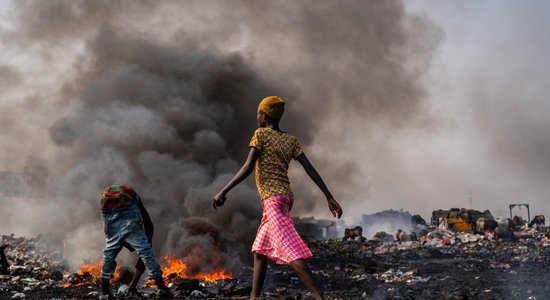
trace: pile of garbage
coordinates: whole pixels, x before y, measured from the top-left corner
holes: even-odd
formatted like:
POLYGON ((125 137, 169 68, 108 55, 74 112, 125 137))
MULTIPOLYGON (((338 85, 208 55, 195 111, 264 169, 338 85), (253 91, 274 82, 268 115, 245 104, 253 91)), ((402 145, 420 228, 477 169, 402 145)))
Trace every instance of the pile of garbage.
POLYGON ((507 299, 521 298, 528 299, 545 299, 550 293, 550 288, 546 283, 550 278, 550 234, 547 228, 532 229, 524 228, 517 237, 505 238, 499 237, 492 233, 456 232, 435 227, 425 226, 418 239, 411 239, 398 232, 394 235, 386 232, 377 232, 370 240, 358 238, 354 241, 339 242, 335 241, 323 242, 319 241, 308 243, 314 254, 313 261, 324 284, 333 288, 328 294, 335 298, 392 298, 396 297, 434 299, 459 299, 474 298, 507 299), (336 289, 337 286, 343 286, 343 289, 336 289))
MULTIPOLYGON (((47 299, 68 298, 98 298, 98 280, 101 260, 88 264, 83 265, 78 272, 71 272, 67 262, 63 258, 63 241, 50 236, 27 237, 17 237, 13 235, 2 235, 0 241, 0 298, 34 298, 47 299)), ((225 278, 211 282, 204 280, 179 278, 177 274, 168 274, 170 281, 168 286, 177 298, 203 298, 228 297, 249 295, 251 290, 251 284, 250 280, 230 279, 225 278)), ((133 270, 128 267, 121 267, 117 269, 113 284, 114 293, 119 296, 124 294, 133 275, 133 270)), ((140 288, 145 297, 156 297, 156 289, 144 285, 140 288)), ((240 276, 251 279, 251 273, 240 276)))
POLYGON ((16 298, 25 296, 24 293, 34 290, 44 290, 63 281, 64 275, 67 271, 66 263, 63 261, 62 248, 57 245, 54 238, 50 237, 40 236, 33 238, 16 237, 13 235, 2 235, 0 242, 0 295, 7 293, 14 293, 16 298))
MULTIPOLYGON (((547 228, 524 229, 520 235, 504 238, 491 232, 458 232, 421 224, 414 227, 415 232, 404 230, 394 233, 378 232, 369 239, 359 235, 359 230, 355 230, 352 238, 323 241, 309 241, 308 244, 314 255, 308 262, 317 280, 331 299, 355 299, 359 298, 376 299, 469 299, 473 298, 500 299, 545 299, 550 292, 550 234, 547 228)), ((28 238, 3 235, 0 241, 0 251, 5 254, 5 261, 0 256, 0 298, 34 298, 47 299, 70 298, 98 298, 98 289, 93 271, 72 272, 63 258, 63 242, 48 236, 28 238)), ((226 278, 211 282, 199 279, 179 278, 172 274, 168 286, 176 298, 194 299, 243 297, 250 294, 253 268, 246 266, 231 279, 226 278)), ((288 266, 270 263, 263 291, 267 298, 303 298, 309 295, 297 276, 288 266)), ((112 288, 116 295, 123 295, 133 274, 131 268, 121 267, 112 288)), ((155 297, 155 289, 142 284, 138 289, 147 297, 155 297)))

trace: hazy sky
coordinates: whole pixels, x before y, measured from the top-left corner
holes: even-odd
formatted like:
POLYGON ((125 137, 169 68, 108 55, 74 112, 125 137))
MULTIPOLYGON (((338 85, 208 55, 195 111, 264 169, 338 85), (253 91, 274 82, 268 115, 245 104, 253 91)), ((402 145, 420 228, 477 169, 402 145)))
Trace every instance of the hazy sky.
POLYGON ((427 198, 427 211, 438 207, 438 200, 445 203, 444 197, 454 200, 455 206, 468 206, 468 192, 473 194, 474 209, 489 208, 500 215, 507 210, 507 203, 531 203, 532 212, 550 212, 550 195, 546 181, 550 172, 547 156, 549 143, 550 104, 547 100, 550 89, 549 74, 550 28, 549 23, 550 3, 543 1, 412 1, 406 1, 409 11, 425 14, 444 30, 445 38, 424 82, 430 91, 430 101, 433 111, 442 119, 441 126, 423 140, 410 141, 411 147, 402 152, 414 179, 416 167, 430 165, 445 172, 435 172, 436 176, 419 178, 417 182, 425 192, 416 195, 427 198), (429 191, 434 190, 441 191, 442 186, 449 191, 447 195, 429 191))

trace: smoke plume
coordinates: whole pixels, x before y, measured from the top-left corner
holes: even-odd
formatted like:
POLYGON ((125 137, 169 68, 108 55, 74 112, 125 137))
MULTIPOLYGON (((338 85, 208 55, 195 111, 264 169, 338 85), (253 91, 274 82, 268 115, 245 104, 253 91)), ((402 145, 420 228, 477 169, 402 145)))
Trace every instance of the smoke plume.
MULTIPOLYGON (((129 183, 141 195, 156 227, 153 243, 158 255, 173 253, 190 261, 209 261, 202 269, 222 264, 236 268, 246 260, 261 216, 260 200, 251 179, 231 192, 226 205, 217 211, 212 210, 210 199, 232 176, 246 156, 248 142, 256 126, 255 115, 258 102, 267 95, 278 95, 287 100, 287 112, 280 125, 297 137, 344 208, 352 201, 369 198, 369 177, 357 164, 356 151, 348 152, 354 141, 377 140, 404 127, 423 128, 430 126, 431 119, 424 109, 426 92, 419 80, 441 38, 441 32, 425 18, 407 14, 400 1, 238 1, 55 1, 13 1, 11 25, 1 31, 0 36, 9 53, 19 52, 26 58, 0 69, 0 86, 6 86, 11 100, 2 105, 4 112, 0 164, 3 169, 21 168, 24 154, 40 157, 49 169, 46 197, 29 204, 12 203, 10 215, 19 217, 24 209, 26 218, 2 216, 2 231, 16 230, 28 234, 44 231, 58 232, 86 246, 86 256, 99 255, 103 240, 84 241, 83 229, 96 232, 100 221, 97 198, 102 189, 113 183, 129 183), (207 259, 203 256, 220 252, 222 257, 207 259)), ((295 214, 312 214, 327 210, 320 193, 307 179, 303 171, 293 168, 290 177, 297 195, 295 214)))

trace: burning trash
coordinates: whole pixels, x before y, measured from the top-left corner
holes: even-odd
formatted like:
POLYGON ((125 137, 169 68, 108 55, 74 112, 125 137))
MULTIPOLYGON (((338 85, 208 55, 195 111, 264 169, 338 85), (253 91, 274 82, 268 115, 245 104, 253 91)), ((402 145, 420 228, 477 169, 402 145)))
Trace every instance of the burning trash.
MULTIPOLYGON (((82 286, 95 285, 99 283, 100 274, 101 270, 101 266, 102 260, 98 259, 95 263, 91 264, 83 264, 80 268, 79 272, 71 274, 67 279, 67 283, 63 284, 62 288, 67 288, 75 286, 82 286)), ((115 272, 114 281, 116 281, 120 278, 119 271, 119 267, 115 272)))
MULTIPOLYGON (((513 240, 504 239, 490 232, 459 232, 431 227, 419 240, 405 239, 395 240, 395 236, 381 231, 375 239, 337 240, 312 240, 307 243, 314 255, 310 262, 312 270, 330 298, 346 299, 353 298, 383 298, 402 297, 427 299, 480 298, 533 298, 542 299, 550 292, 546 286, 548 259, 550 255, 550 235, 544 227, 539 230, 525 229, 531 235, 513 240), (502 286, 502 279, 515 279, 502 286)), ((47 247, 46 237, 24 238, 3 235, 1 243, 9 246, 4 249, 8 266, 6 272, 0 275, 0 297, 13 298, 19 297, 49 299, 64 297, 83 298, 98 298, 97 279, 100 275, 101 259, 83 265, 74 274, 63 261, 62 242, 57 248, 47 247)), ((163 280, 175 298, 227 298, 249 296, 251 292, 252 269, 244 266, 237 274, 221 269, 203 272, 176 255, 168 255, 160 259, 163 280)), ((272 298, 307 296, 290 268, 273 264, 266 278, 265 295, 272 298)), ((125 265, 117 269, 113 284, 117 296, 127 293, 129 279, 133 276, 125 265)), ((149 280, 145 285, 139 285, 139 291, 146 297, 157 297, 149 280)), ((413 225, 400 231, 409 233, 414 229, 413 225)))
MULTIPOLYGON (((542 224, 543 217, 536 218, 535 226, 516 226, 513 218, 490 220, 481 217, 476 220, 475 229, 470 231, 453 230, 425 224, 417 217, 411 216, 408 223, 404 220, 395 234, 379 231, 369 238, 362 237, 363 227, 357 226, 347 230, 347 236, 337 239, 308 240, 308 246, 314 254, 310 261, 312 271, 330 298, 392 298, 399 297, 428 299, 455 298, 543 298, 550 292, 545 282, 550 278, 546 275, 550 254, 550 232, 542 224), (503 285, 502 280, 515 279, 503 285)), ((63 258, 63 240, 47 235, 28 238, 3 234, 0 241, 0 298, 33 298, 50 299, 63 297, 82 298, 98 298, 102 259, 85 262, 74 273, 63 258)), ((237 273, 224 268, 223 260, 212 251, 212 264, 205 268, 198 257, 169 254, 159 259, 163 282, 175 298, 216 298, 221 299, 249 296, 252 290, 252 267, 244 266, 237 273)), ((288 266, 271 264, 264 288, 265 296, 273 298, 307 296, 297 277, 288 266)), ((121 297, 128 294, 129 284, 134 275, 135 269, 118 263, 112 282, 114 295, 121 297)), ((138 292, 144 297, 157 297, 155 282, 150 280, 138 285, 138 292)), ((215 234, 215 230, 199 219, 182 223, 198 232, 215 234)), ((326 225, 322 222, 316 225, 310 221, 309 230, 314 231, 326 225)), ((387 224, 382 213, 376 215, 382 223, 387 224)), ((388 216, 408 215, 391 211, 388 216)))
MULTIPOLYGON (((33 238, 16 237, 12 235, 3 237, 0 241, 5 254, 6 271, 0 274, 0 297, 55 298, 62 296, 70 296, 78 298, 93 298, 99 295, 96 291, 101 271, 102 259, 82 264, 77 272, 72 273, 63 260, 62 253, 62 244, 55 250, 44 248, 45 241, 43 237, 33 238), (45 250, 52 251, 47 254, 45 250), (90 293, 90 288, 94 290, 90 293)), ((166 256, 162 264, 163 279, 179 297, 187 297, 193 292, 212 296, 225 294, 230 295, 244 295, 250 292, 242 282, 234 277, 231 273, 221 269, 206 273, 192 273, 189 267, 180 259, 173 256, 166 256)), ((116 269, 113 281, 118 290, 128 283, 133 274, 127 267, 121 266, 116 269)), ((143 286, 142 291, 149 295, 155 295, 154 290, 143 286)))
POLYGON ((161 263, 162 269, 162 276, 166 284, 169 285, 180 279, 195 279, 207 282, 215 282, 219 280, 228 280, 233 278, 232 274, 227 272, 223 270, 218 270, 211 273, 203 273, 191 274, 191 273, 187 265, 180 259, 176 258, 173 256, 164 256, 165 263, 161 263))

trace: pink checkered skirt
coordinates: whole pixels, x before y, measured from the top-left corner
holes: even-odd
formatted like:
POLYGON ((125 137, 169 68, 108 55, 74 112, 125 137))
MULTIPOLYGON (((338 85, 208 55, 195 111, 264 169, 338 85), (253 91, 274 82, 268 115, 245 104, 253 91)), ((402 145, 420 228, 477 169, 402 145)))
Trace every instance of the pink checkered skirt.
POLYGON ((311 252, 296 230, 289 212, 293 203, 293 199, 288 195, 279 195, 262 200, 263 212, 263 216, 251 251, 264 255, 279 264, 287 264, 295 260, 308 258, 312 256, 311 252))

